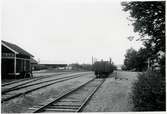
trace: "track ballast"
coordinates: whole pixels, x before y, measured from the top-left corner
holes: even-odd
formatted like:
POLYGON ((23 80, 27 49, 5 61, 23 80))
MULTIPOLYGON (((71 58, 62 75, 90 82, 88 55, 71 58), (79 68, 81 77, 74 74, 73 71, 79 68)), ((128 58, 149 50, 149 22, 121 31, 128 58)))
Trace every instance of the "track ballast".
POLYGON ((83 108, 93 95, 103 83, 105 79, 98 79, 94 78, 76 88, 74 88, 70 90, 64 91, 63 94, 59 94, 61 95, 51 100, 38 105, 31 108, 30 109, 28 112, 33 113, 38 113, 42 112, 46 113, 53 112, 81 112, 83 108))

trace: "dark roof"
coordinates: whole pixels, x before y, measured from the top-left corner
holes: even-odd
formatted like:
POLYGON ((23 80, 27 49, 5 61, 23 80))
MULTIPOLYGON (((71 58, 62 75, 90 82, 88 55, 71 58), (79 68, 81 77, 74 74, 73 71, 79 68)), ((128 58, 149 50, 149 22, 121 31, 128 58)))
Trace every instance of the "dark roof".
POLYGON ((28 56, 35 57, 20 47, 16 45, 2 40, 2 44, 3 43, 13 50, 19 53, 20 54, 27 55, 28 56))
POLYGON ((38 63, 35 59, 31 58, 30 61, 32 64, 38 64, 38 63))

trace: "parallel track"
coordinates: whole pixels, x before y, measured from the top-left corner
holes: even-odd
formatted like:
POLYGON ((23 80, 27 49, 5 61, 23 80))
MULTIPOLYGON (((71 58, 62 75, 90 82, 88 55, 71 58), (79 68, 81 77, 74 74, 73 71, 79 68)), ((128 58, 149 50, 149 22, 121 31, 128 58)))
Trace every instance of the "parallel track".
POLYGON ((10 94, 8 95, 7 93, 7 97, 3 98, 5 95, 4 93, 1 100, 1 103, 5 102, 3 101, 8 101, 12 99, 16 98, 22 95, 24 95, 37 90, 51 85, 61 82, 76 78, 78 78, 86 74, 80 74, 79 76, 77 75, 70 76, 57 79, 53 81, 51 81, 51 83, 39 86, 40 87, 36 87, 28 90, 24 92, 21 92, 15 93, 11 95, 10 94))
MULTIPOLYGON (((36 77, 30 78, 26 78, 13 81, 9 82, 7 82, 1 85, 2 87, 14 84, 24 81, 26 81, 25 84, 29 83, 30 82, 37 81, 35 80, 43 79, 51 77, 56 75, 56 76, 64 74, 66 74, 66 72, 64 73, 57 73, 43 76, 36 77), (49 76, 50 77, 48 77, 48 76, 49 76)), ((24 83, 23 82, 23 84, 24 84, 24 83)))
MULTIPOLYGON (((34 83, 30 83, 35 81, 39 81, 45 78, 35 79, 24 83, 22 83, 17 85, 13 87, 5 89, 2 89, 2 95, 7 93, 13 91, 21 89, 32 86, 38 85, 43 83, 50 82, 62 79, 75 76, 77 75, 78 77, 78 74, 75 74, 71 76, 62 77, 48 80, 34 83)), ((46 78, 48 77, 44 77, 46 78)))
POLYGON ((37 106, 35 106, 31 108, 28 109, 31 109, 27 112, 34 113, 38 113, 42 112, 46 113, 53 112, 81 112, 84 107, 90 99, 98 89, 103 83, 106 80, 104 79, 98 79, 94 78, 76 88, 74 88, 70 90, 64 91, 63 94, 62 94, 54 99, 41 104, 37 106))

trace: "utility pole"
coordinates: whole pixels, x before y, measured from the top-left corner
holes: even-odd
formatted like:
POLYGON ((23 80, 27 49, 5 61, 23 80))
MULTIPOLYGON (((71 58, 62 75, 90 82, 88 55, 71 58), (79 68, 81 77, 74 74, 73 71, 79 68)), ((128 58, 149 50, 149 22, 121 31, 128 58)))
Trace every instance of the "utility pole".
POLYGON ((94 62, 93 57, 92 55, 92 66, 94 62))
POLYGON ((111 65, 112 60, 113 59, 109 58, 110 62, 111 65))
POLYGON ((91 70, 93 71, 93 69, 94 59, 92 55, 92 66, 91 70))

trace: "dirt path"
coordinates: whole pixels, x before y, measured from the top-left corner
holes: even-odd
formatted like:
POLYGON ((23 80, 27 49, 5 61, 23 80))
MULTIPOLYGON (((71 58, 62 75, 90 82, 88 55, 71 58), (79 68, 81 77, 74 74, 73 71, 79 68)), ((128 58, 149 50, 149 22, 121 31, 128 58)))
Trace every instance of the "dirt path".
MULTIPOLYGON (((119 71, 118 73, 117 71, 117 77, 116 79, 111 77, 110 75, 109 79, 108 77, 102 86, 96 93, 88 104, 84 109, 83 112, 123 112, 132 111, 133 105, 131 101, 130 96, 131 91, 132 83, 133 82, 137 79, 137 73, 133 72, 123 72, 119 71)), ((116 75, 116 73, 115 71, 113 75, 116 75)))

